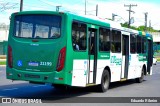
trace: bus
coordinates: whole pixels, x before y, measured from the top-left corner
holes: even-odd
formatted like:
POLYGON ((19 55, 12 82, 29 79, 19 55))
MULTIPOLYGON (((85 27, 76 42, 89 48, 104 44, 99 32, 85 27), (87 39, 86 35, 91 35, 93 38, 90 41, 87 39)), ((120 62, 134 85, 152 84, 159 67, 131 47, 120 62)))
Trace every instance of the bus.
POLYGON ((10 27, 8 41, 7 63, 6 70, 6 75, 7 79, 28 81, 34 83, 50 83, 56 88, 61 88, 64 86, 79 87, 96 86, 99 91, 103 92, 107 91, 108 87, 111 82, 122 81, 131 79, 135 79, 138 83, 142 82, 145 75, 152 75, 152 62, 153 52, 152 48, 153 42, 152 35, 144 33, 143 32, 121 27, 122 26, 118 23, 96 17, 90 16, 84 16, 70 13, 66 12, 42 11, 23 11, 23 12, 12 13, 10 20, 10 27))

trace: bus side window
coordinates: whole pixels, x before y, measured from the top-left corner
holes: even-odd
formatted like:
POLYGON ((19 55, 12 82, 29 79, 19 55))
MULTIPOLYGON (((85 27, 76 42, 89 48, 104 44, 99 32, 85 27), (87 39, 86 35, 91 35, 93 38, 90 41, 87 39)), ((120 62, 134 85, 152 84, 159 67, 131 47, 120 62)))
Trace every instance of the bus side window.
POLYGON ((134 54, 135 52, 136 54, 136 35, 132 34, 130 36, 130 52, 134 54))
POLYGON ((142 53, 142 44, 141 46, 142 42, 142 37, 138 35, 137 38, 137 53, 142 53))
POLYGON ((112 30, 111 41, 111 50, 113 53, 117 53, 121 52, 121 32, 120 31, 112 30))
POLYGON ((72 39, 73 43, 73 47, 75 50, 79 50, 79 47, 78 42, 76 37, 77 36, 73 34, 72 39))
POLYGON ((100 33, 99 36, 100 34, 99 41, 99 51, 110 51, 110 30, 109 29, 101 28, 100 29, 100 33))
POLYGON ((87 37, 86 39, 86 24, 79 23, 77 22, 73 22, 72 25, 72 41, 73 49, 77 51, 78 51, 86 50, 86 43, 87 45, 86 41, 87 37))
POLYGON ((142 53, 146 53, 146 41, 145 37, 142 37, 142 53))

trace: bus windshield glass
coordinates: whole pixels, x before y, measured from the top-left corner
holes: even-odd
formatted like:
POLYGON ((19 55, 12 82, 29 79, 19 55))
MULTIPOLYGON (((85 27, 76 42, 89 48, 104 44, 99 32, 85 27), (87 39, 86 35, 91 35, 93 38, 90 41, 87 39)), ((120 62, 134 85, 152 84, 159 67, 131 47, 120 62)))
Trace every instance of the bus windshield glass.
POLYGON ((60 37, 61 27, 61 16, 49 15, 17 15, 16 17, 15 15, 14 28, 14 35, 15 37, 24 38, 42 39, 41 38, 43 39, 45 38, 54 39, 60 37))

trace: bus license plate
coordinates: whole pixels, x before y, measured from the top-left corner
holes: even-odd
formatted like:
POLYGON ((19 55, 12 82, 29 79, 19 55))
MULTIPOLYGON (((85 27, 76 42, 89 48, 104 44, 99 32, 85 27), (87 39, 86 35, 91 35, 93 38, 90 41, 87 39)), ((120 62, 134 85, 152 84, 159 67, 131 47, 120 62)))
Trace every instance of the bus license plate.
POLYGON ((29 62, 28 65, 31 66, 38 66, 39 65, 38 62, 29 62))

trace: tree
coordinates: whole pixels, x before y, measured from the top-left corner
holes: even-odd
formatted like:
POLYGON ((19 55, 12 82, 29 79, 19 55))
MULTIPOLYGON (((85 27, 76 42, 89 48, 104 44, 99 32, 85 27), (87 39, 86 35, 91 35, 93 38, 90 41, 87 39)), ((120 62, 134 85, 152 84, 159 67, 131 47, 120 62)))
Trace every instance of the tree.
MULTIPOLYGON (((127 28, 128 28, 128 23, 126 21, 125 23, 121 23, 121 26, 127 28)), ((138 30, 137 29, 135 26, 130 26, 130 29, 138 30)))
POLYGON ((126 21, 125 23, 121 23, 121 26, 124 27, 128 28, 128 23, 126 21))
MULTIPOLYGON (((139 26, 138 28, 134 26, 130 26, 130 30, 131 29, 142 31, 145 31, 145 26, 141 25, 143 26, 139 26)), ((146 30, 150 32, 159 32, 160 30, 156 30, 151 27, 147 27, 146 30)), ((126 21, 125 23, 121 23, 121 26, 124 27, 128 28, 128 23, 126 21)))

